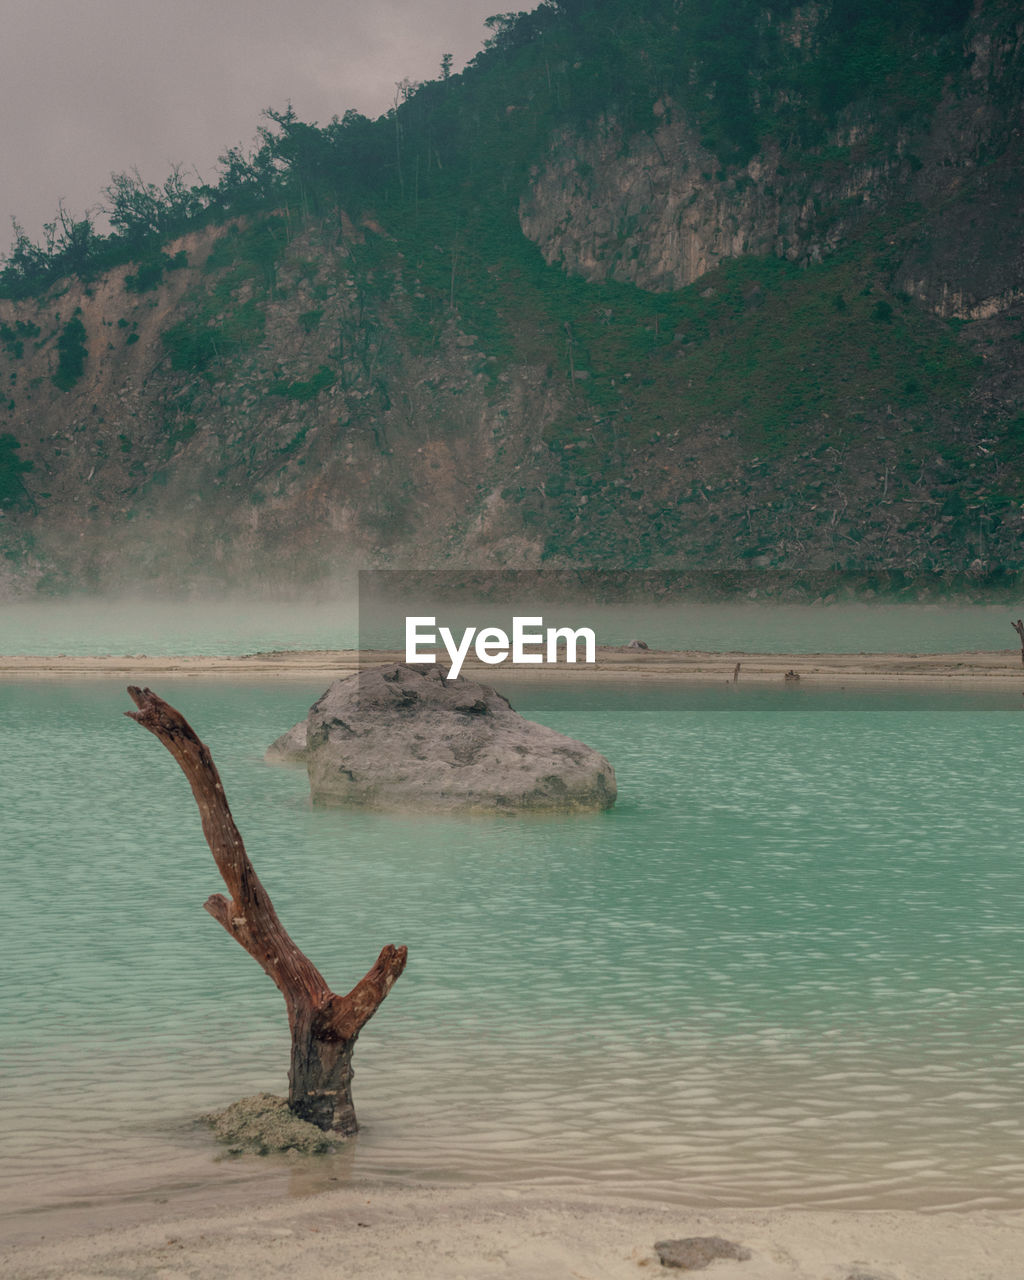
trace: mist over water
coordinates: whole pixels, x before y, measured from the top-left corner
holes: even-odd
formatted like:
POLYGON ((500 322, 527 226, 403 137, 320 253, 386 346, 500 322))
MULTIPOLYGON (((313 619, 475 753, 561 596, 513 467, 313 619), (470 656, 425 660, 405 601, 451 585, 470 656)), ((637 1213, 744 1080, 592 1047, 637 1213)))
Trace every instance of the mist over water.
MULTIPOLYGON (((278 650, 401 648, 404 640, 401 621, 360 617, 355 590, 340 590, 312 602, 217 598, 180 600, 131 598, 49 600, 0 604, 0 654, 67 655, 230 655, 278 650)), ((1024 612, 1024 604, 983 605, 837 604, 826 606, 765 604, 749 602, 570 606, 554 600, 532 602, 530 612, 544 617, 546 625, 592 626, 601 645, 622 645, 637 637, 657 649, 733 652, 899 652, 922 653, 1011 649, 1019 645, 1009 621, 1024 612)), ((450 608, 427 600, 409 598, 408 613, 432 615, 453 629, 506 621, 505 612, 491 606, 450 608)))
POLYGON ((125 655, 145 656, 198 655, 223 656, 279 650, 354 648, 358 633, 358 609, 354 591, 340 592, 330 599, 305 603, 231 598, 204 599, 82 598, 0 604, 0 653, 48 656, 125 655))

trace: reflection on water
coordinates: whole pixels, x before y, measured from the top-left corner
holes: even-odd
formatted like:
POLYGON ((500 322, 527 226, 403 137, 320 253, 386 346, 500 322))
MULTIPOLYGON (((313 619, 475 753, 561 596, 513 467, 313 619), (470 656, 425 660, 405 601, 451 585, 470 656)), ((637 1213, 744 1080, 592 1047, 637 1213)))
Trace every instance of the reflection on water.
MULTIPOLYGON (((578 709, 529 691, 522 709, 606 752, 617 768, 621 802, 607 814, 561 819, 414 819, 309 808, 301 771, 263 766, 260 752, 321 690, 189 683, 171 691, 213 750, 254 861, 292 935, 340 988, 357 980, 386 941, 410 945, 409 967, 357 1046, 356 1104, 365 1129, 345 1155, 306 1166, 304 1187, 351 1177, 557 1182, 718 1204, 1024 1205, 1024 1003, 1018 803, 1020 710, 951 710, 920 695, 880 711, 853 701, 812 714, 736 706, 726 715, 682 692, 671 712, 578 709)), ((130 706, 120 685, 0 685, 0 764, 3 768, 0 1062, 4 1077, 0 1166, 11 1199, 84 1194, 104 1175, 144 1184, 156 1162, 226 1186, 240 1166, 214 1163, 194 1115, 251 1091, 283 1091, 288 1051, 283 1007, 273 986, 200 907, 220 887, 187 786, 163 748, 119 713, 130 706)))

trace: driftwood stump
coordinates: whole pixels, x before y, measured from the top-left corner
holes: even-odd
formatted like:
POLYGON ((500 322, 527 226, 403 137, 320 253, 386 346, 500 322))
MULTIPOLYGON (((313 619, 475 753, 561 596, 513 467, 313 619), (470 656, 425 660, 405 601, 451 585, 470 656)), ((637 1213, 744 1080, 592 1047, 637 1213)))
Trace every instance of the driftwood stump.
POLYGON ((1020 619, 1011 622, 1011 625, 1017 633, 1021 643, 1021 654, 1022 664, 1024 664, 1024 619, 1020 619))
POLYGON ((267 892, 258 879, 231 814, 219 775, 209 751, 180 713, 149 690, 132 686, 127 690, 139 711, 124 713, 154 734, 172 754, 189 782, 201 816, 203 832, 230 896, 213 894, 203 906, 256 960, 279 987, 286 1002, 292 1041, 288 1103, 294 1114, 323 1128, 351 1135, 358 1127, 351 1097, 352 1051, 359 1032, 379 1006, 406 965, 407 947, 385 946, 368 974, 346 995, 333 994, 320 972, 292 941, 277 916, 267 892))

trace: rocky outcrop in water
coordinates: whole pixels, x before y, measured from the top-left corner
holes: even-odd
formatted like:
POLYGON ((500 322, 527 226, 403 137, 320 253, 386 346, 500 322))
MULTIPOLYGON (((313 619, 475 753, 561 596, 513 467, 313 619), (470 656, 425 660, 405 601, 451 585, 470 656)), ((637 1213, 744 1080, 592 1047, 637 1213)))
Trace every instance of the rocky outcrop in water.
POLYGON ((380 809, 482 812, 563 812, 604 810, 616 801, 614 769, 602 755, 584 744, 520 716, 496 690, 462 677, 448 680, 442 667, 388 664, 334 683, 312 707, 307 719, 276 740, 265 754, 268 762, 305 761, 315 804, 351 804, 380 809))

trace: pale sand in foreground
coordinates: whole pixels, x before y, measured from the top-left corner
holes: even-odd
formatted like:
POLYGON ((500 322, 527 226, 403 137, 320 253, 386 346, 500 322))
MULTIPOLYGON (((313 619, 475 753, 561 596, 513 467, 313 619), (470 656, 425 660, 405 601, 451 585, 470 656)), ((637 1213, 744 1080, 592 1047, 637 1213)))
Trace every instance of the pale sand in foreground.
MULTIPOLYGON (((736 675, 738 683, 777 683, 791 670, 809 684, 937 684, 994 688, 1015 685, 1024 689, 1024 668, 1019 650, 957 652, 937 654, 862 653, 850 654, 767 654, 736 652, 646 651, 599 647, 596 664, 515 666, 509 662, 489 666, 469 659, 462 668, 466 675, 492 683, 521 680, 574 680, 731 682, 736 675)), ((109 677, 144 682, 154 678, 214 676, 239 679, 284 678, 327 681, 353 674, 360 666, 405 660, 399 651, 284 651, 235 656, 0 656, 0 679, 109 677)))
POLYGON ((354 1188, 250 1209, 152 1221, 143 1225, 0 1250, 0 1271, 7 1280, 97 1280, 101 1277, 158 1277, 163 1280, 288 1276, 293 1280, 357 1277, 364 1280, 625 1280, 629 1277, 693 1274, 662 1268, 653 1250, 654 1241, 694 1236, 720 1236, 749 1248, 749 1261, 718 1259, 703 1273, 718 1280, 1009 1280, 1024 1275, 1024 1212, 982 1211, 928 1214, 905 1211, 694 1210, 552 1191, 492 1186, 464 1189, 409 1189, 354 1188))

